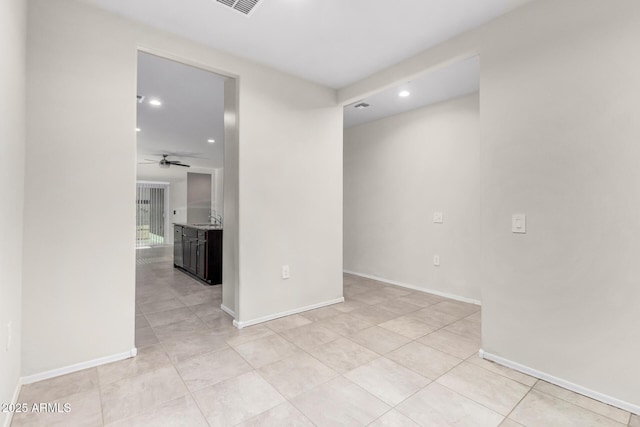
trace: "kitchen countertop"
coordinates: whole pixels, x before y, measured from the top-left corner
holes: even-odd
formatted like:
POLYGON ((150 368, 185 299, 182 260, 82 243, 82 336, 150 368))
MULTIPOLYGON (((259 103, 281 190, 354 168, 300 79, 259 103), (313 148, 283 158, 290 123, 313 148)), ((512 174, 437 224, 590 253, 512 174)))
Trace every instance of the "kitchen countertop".
POLYGON ((175 225, 203 230, 223 230, 223 227, 221 226, 210 224, 196 224, 176 223, 172 223, 175 225))

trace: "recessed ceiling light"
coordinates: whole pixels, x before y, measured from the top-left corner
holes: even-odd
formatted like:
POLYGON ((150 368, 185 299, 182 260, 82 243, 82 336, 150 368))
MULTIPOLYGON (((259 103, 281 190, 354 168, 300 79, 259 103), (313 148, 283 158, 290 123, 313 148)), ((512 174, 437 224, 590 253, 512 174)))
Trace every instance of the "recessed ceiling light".
POLYGON ((161 106, 162 104, 162 102, 160 100, 156 99, 151 99, 149 102, 150 105, 155 106, 161 106))
POLYGON ((410 96, 410 92, 406 90, 404 90, 398 93, 400 94, 397 94, 401 97, 406 97, 410 96))
POLYGON ((142 130, 140 128, 136 128, 136 132, 140 132, 142 130))
POLYGON ((215 140, 213 139, 209 139, 207 142, 211 144, 215 143, 215 140))

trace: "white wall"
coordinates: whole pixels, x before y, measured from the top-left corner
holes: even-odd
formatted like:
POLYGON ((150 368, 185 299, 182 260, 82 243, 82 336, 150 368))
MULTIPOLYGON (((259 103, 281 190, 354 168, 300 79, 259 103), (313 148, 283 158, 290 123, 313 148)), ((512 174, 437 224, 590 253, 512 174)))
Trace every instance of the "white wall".
POLYGON ((237 236, 239 220, 239 164, 238 105, 239 91, 237 79, 226 79, 225 84, 224 95, 224 128, 225 136, 224 157, 226 166, 223 171, 224 188, 223 197, 224 212, 223 237, 223 297, 222 305, 225 310, 234 314, 238 312, 239 290, 239 247, 238 239, 231 239, 227 236, 237 236))
POLYGON ((187 219, 188 223, 206 223, 210 222, 212 207, 213 194, 212 177, 212 173, 203 173, 187 172, 187 219))
POLYGON ((479 96, 475 94, 346 129, 344 144, 344 270, 381 278, 473 300, 480 300, 480 285, 478 281, 480 250, 480 159, 479 96), (433 212, 444 212, 444 223, 436 225, 433 221, 433 212), (438 268, 432 264, 434 254, 440 255, 441 264, 438 268))
MULTIPOLYGON (((71 0, 31 0, 30 5, 28 80, 28 136, 25 221, 24 336, 24 374, 30 374, 129 350, 134 344, 135 194, 136 167, 135 152, 135 94, 137 48, 239 77, 239 232, 238 319, 243 321, 341 297, 342 159, 341 109, 336 103, 334 91, 134 23, 71 0), (280 266, 290 262, 293 276, 287 283, 280 280, 280 266)), ((233 238, 226 227, 225 238, 233 238)))
POLYGON ((487 351, 555 375, 572 382, 640 406, 640 241, 640 197, 640 119, 640 50, 640 3, 635 1, 566 1, 541 3, 515 21, 506 21, 500 31, 492 32, 482 54, 481 99, 483 160, 483 264, 486 268, 484 278, 483 347, 487 351), (528 213, 528 235, 510 234, 510 215, 518 212, 528 213), (517 24, 518 37, 506 38, 503 31, 513 32, 517 24))
POLYGON ((224 214, 224 168, 216 168, 212 174, 212 209, 216 211, 218 215, 223 216, 224 214))
POLYGON ((122 22, 86 12, 74 2, 46 1, 31 1, 29 5, 27 113, 27 169, 25 187, 25 253, 23 298, 23 374, 28 375, 129 351, 134 346, 135 214, 135 129, 136 105, 131 100, 136 88, 136 50, 123 48, 134 42, 130 29, 122 22))
POLYGON ((249 72, 240 79, 239 129, 240 133, 239 218, 240 236, 239 249, 240 281, 238 322, 248 322, 269 315, 342 298, 342 108, 337 106, 335 91, 311 85, 284 75, 249 72), (281 280, 282 265, 290 265, 291 279, 281 280))
MULTIPOLYGON (((0 197, 2 204, 0 211, 0 222, 5 226, 0 243, 0 402, 10 403, 17 387, 21 364, 21 317, 23 221, 25 137, 25 56, 26 34, 26 3, 21 0, 7 0, 0 3, 0 197), (7 349, 7 323, 12 323, 13 328, 11 348, 7 349)), ((4 425, 8 413, 0 413, 0 425, 4 425)))
POLYGON ((404 79, 440 62, 479 51, 481 60, 480 109, 481 113, 482 257, 483 347, 486 351, 640 408, 640 368, 640 305, 639 220, 640 168, 640 128, 638 94, 640 90, 640 50, 636 49, 640 34, 640 2, 629 0, 538 0, 480 29, 456 38, 341 91, 338 98, 345 100, 404 79), (511 234, 511 214, 527 213, 527 235, 511 234))

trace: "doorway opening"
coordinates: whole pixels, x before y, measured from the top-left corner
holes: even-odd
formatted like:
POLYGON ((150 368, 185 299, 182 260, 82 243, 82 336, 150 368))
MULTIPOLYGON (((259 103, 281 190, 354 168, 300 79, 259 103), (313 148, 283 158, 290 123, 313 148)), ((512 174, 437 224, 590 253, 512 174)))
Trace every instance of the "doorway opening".
POLYGON ((136 173, 136 347, 145 347, 174 334, 191 333, 207 328, 231 326, 236 312, 237 226, 237 78, 139 50, 138 63, 136 137, 137 164, 136 173), (181 312, 182 317, 174 319, 172 310, 181 312))
MULTIPOLYGON (((462 307, 465 314, 479 312, 481 292, 478 276, 481 257, 480 236, 481 223, 480 206, 480 59, 476 53, 447 62, 373 93, 349 100, 344 107, 344 245, 345 295, 365 287, 372 280, 425 293, 415 297, 415 301, 433 302, 448 298, 452 306, 462 307)), ((480 338, 479 314, 473 320, 473 339, 480 338)), ((416 307, 407 306, 402 309, 410 310, 416 307)))

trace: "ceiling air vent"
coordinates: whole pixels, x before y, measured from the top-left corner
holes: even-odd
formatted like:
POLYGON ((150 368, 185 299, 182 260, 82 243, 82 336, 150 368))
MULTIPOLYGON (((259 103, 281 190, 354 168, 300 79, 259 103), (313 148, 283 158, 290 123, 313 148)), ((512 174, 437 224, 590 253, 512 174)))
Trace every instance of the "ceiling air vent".
POLYGON ((260 2, 260 0, 215 0, 219 3, 229 7, 245 15, 250 15, 254 11, 256 7, 260 2))

